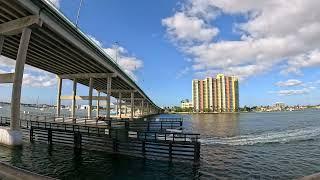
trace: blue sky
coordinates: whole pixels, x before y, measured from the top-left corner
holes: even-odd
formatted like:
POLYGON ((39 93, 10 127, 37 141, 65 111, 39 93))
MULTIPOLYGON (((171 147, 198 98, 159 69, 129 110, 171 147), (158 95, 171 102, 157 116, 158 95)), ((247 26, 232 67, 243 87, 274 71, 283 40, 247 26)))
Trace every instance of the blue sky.
MULTIPOLYGON (((214 76, 218 73, 224 73, 228 75, 237 75, 240 79, 240 105, 266 105, 281 101, 290 104, 320 104, 319 100, 320 52, 317 48, 320 44, 318 36, 320 29, 320 13, 313 7, 318 7, 317 0, 305 2, 295 0, 289 5, 283 0, 273 0, 269 2, 257 3, 253 1, 245 0, 241 2, 234 0, 229 1, 193 0, 178 1, 174 0, 153 1, 147 0, 134 1, 124 0, 92 1, 84 0, 79 19, 79 27, 109 54, 114 57, 115 49, 114 42, 118 42, 119 63, 128 74, 132 76, 147 94, 160 106, 167 106, 178 105, 182 99, 191 98, 191 81, 195 78, 203 78, 207 76, 214 76), (280 19, 291 20, 284 22, 280 19)), ((39 95, 41 103, 54 103, 56 98, 56 82, 53 75, 43 73, 27 67, 23 93, 23 102, 35 102, 39 95)), ((80 0, 51 0, 71 21, 75 22, 76 15, 80 0)), ((11 94, 11 86, 1 86, 1 92, 0 100, 9 101, 11 94)), ((12 71, 12 65, 5 60, 0 66, 0 72, 12 71)), ((63 90, 63 94, 71 94, 70 81, 63 90)), ((79 94, 84 95, 88 92, 86 87, 79 87, 79 94)))

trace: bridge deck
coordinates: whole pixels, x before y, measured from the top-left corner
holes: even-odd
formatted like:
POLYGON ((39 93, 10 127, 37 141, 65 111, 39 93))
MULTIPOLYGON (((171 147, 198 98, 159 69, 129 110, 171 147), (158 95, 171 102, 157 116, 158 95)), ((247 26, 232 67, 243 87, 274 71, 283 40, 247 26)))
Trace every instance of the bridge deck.
MULTIPOLYGON (((45 1, 39 0, 0 0, 0 24, 35 14, 40 14, 40 18, 44 21, 41 28, 33 28, 32 32, 26 60, 26 64, 58 75, 86 73, 114 73, 117 75, 112 78, 112 89, 124 89, 126 90, 135 89, 139 90, 134 95, 138 98, 147 98, 152 104, 152 102, 147 96, 129 76, 105 53, 103 49, 96 44, 69 21, 66 17, 45 1), (40 11, 40 6, 43 9, 40 11)), ((1 54, 15 60, 20 42, 20 35, 15 35, 11 36, 6 36, 1 54)), ((98 90, 105 90, 107 78, 100 78, 95 80, 93 87, 98 90)), ((78 83, 89 86, 89 79, 79 79, 78 83)), ((114 92, 111 96, 118 98, 118 93, 114 92)), ((124 94, 122 98, 130 98, 129 94, 124 94)))

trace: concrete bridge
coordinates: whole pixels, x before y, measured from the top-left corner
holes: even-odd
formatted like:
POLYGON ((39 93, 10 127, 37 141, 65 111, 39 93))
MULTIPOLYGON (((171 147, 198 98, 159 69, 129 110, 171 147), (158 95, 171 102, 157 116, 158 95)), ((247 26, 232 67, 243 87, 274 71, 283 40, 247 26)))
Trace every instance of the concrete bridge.
MULTIPOLYGON (((87 100, 89 105, 88 112, 88 117, 93 118, 92 109, 92 101, 95 100, 99 103, 100 99, 106 101, 106 109, 107 113, 106 118, 110 120, 110 101, 111 97, 117 98, 118 105, 119 110, 124 104, 131 109, 130 119, 136 117, 135 110, 139 109, 139 116, 143 116, 159 113, 160 109, 142 90, 107 54, 54 7, 44 0, 0 0, 0 54, 16 60, 15 73, 0 74, 0 83, 13 83, 11 102, 11 118, 10 129, 0 128, 0 142, 9 145, 20 145, 22 136, 19 125, 20 115, 20 103, 24 68, 25 64, 38 68, 57 75, 58 82, 57 99, 57 116, 61 115, 61 100, 72 100, 71 115, 73 118, 76 113, 76 100, 87 100), (73 81, 73 90, 71 95, 65 96, 61 95, 62 86, 63 79, 68 79, 73 81), (88 86, 88 94, 84 96, 77 95, 77 83, 88 86), (98 96, 93 96, 93 90, 99 91, 98 96)), ((121 109, 118 113, 121 119, 121 109)), ((99 117, 99 110, 97 114, 99 117)))

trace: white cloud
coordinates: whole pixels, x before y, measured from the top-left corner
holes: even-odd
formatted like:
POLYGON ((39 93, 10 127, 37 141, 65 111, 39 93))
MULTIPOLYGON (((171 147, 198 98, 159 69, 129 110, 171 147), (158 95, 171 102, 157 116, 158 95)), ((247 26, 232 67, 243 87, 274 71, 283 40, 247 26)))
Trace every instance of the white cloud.
POLYGON ((299 80, 294 79, 290 79, 286 81, 280 81, 276 83, 277 86, 282 87, 287 87, 298 86, 303 85, 303 82, 299 80))
POLYGON ((55 86, 57 81, 56 80, 54 76, 48 73, 43 73, 35 75, 34 74, 30 74, 26 73, 28 74, 24 74, 23 81, 23 86, 32 87, 42 88, 46 88, 55 86))
POLYGON ((130 55, 128 51, 124 48, 120 46, 113 46, 110 48, 103 48, 103 43, 98 40, 94 37, 90 35, 89 36, 90 38, 108 54, 125 72, 135 80, 137 80, 136 72, 143 67, 143 61, 132 55, 130 55))
POLYGON ((172 17, 165 18, 163 21, 171 20, 171 23, 163 23, 167 30, 167 33, 177 41, 183 41, 186 36, 190 34, 190 29, 184 28, 177 29, 177 23, 173 23, 175 18, 180 16, 185 15, 189 21, 196 22, 200 22, 201 26, 197 26, 199 31, 210 29, 217 29, 214 25, 215 21, 221 14, 233 16, 244 16, 247 20, 242 23, 235 22, 233 26, 237 33, 241 36, 241 40, 226 40, 216 41, 212 40, 212 36, 208 36, 205 41, 199 44, 199 39, 194 38, 196 35, 189 37, 194 43, 178 43, 179 47, 182 51, 193 59, 193 69, 198 73, 210 71, 213 72, 236 73, 241 78, 246 78, 253 75, 264 73, 269 71, 278 65, 284 65, 282 72, 291 73, 301 73, 301 68, 320 66, 319 50, 320 40, 318 36, 320 33, 320 12, 318 8, 320 5, 320 1, 316 0, 310 0, 306 1, 298 0, 293 0, 289 3, 285 0, 271 0, 267 1, 245 0, 240 1, 236 0, 188 0, 181 9, 176 12, 172 17), (213 12, 206 15, 208 11, 213 12))
POLYGON ((137 80, 137 76, 135 74, 137 71, 143 67, 143 61, 135 57, 128 54, 127 50, 122 47, 114 47, 110 48, 104 48, 105 52, 115 60, 117 64, 119 64, 122 69, 135 80, 137 80))
POLYGON ((283 73, 289 73, 302 74, 301 69, 303 68, 320 66, 320 53, 319 49, 317 49, 310 52, 303 54, 298 55, 294 57, 289 61, 288 60, 288 64, 286 67, 282 72, 283 73))
POLYGON ((281 96, 285 96, 298 95, 306 94, 310 93, 310 89, 306 88, 302 89, 300 89, 294 90, 290 89, 292 90, 281 90, 274 92, 277 94, 281 96))
MULTIPOLYGON (((42 87, 40 88, 53 87, 56 83, 56 79, 54 75, 50 73, 44 71, 28 65, 26 65, 25 68, 23 79, 23 86, 30 87, 42 87)), ((6 57, 2 56, 0 56, 0 73, 7 73, 14 72, 15 65, 15 61, 6 57)))
POLYGON ((212 38, 218 34, 219 30, 216 28, 210 28, 206 26, 205 22, 201 19, 196 17, 188 16, 184 13, 182 12, 178 12, 172 17, 167 18, 162 20, 162 24, 167 27, 167 31, 171 38, 175 40, 183 41, 187 42, 194 41, 206 42, 212 40, 212 38))

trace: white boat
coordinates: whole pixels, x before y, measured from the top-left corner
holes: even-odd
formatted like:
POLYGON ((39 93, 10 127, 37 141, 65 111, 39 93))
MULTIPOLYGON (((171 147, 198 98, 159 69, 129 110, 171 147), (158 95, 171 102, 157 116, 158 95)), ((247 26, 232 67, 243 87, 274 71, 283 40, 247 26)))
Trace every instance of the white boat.
POLYGON ((4 108, 0 106, 0 109, 4 108))

